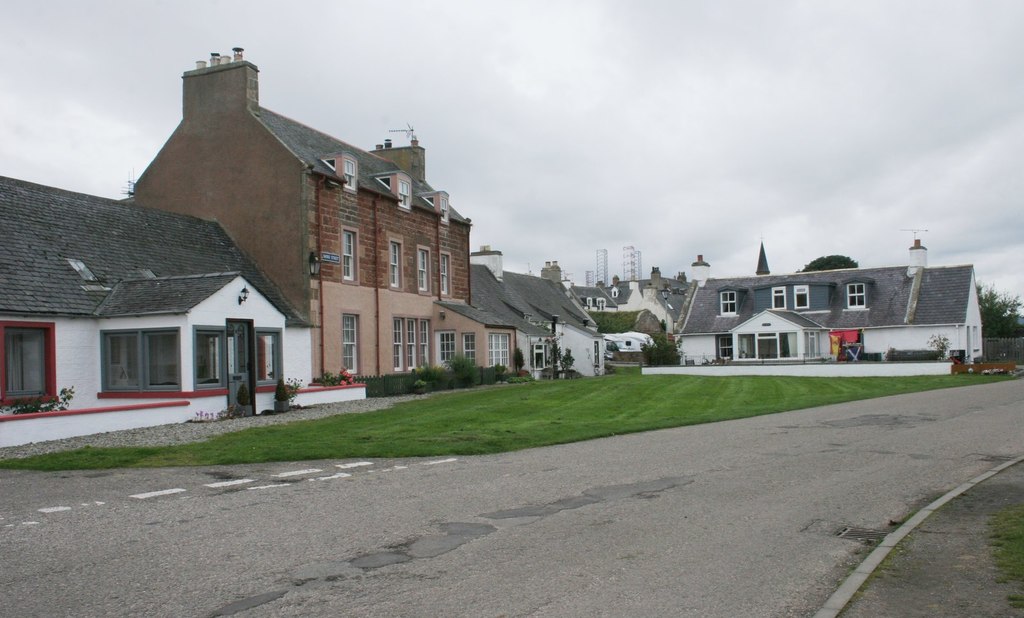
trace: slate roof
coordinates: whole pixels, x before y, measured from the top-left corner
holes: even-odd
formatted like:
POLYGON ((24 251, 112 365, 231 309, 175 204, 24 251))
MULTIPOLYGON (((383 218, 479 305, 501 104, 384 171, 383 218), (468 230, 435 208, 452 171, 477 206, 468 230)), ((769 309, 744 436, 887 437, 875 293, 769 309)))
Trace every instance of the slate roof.
POLYGON ((238 272, 127 280, 116 283, 106 298, 97 308, 94 313, 100 317, 131 316, 165 313, 185 313, 214 294, 239 276, 238 272))
MULTIPOLYGON (((24 315, 92 316, 112 292, 111 303, 127 308, 129 301, 121 298, 129 287, 118 289, 117 283, 146 278, 150 273, 159 278, 217 273, 240 273, 284 314, 289 324, 300 325, 304 323, 268 278, 239 250, 219 224, 192 217, 143 208, 129 201, 119 201, 73 192, 0 176, 0 312, 24 315), (78 273, 68 259, 81 261, 95 277, 91 282, 78 273)), ((131 301, 133 312, 166 311, 169 298, 162 293, 148 296, 154 303, 146 307, 144 299, 131 301)))
MULTIPOLYGON (((363 189, 382 194, 392 195, 388 188, 375 179, 375 175, 392 173, 402 171, 398 165, 387 159, 361 149, 265 108, 260 108, 257 119, 274 135, 301 161, 317 172, 337 177, 339 173, 323 162, 323 158, 347 152, 352 154, 358 161, 358 186, 363 189)), ((424 199, 418 196, 423 193, 431 193, 435 191, 428 183, 412 178, 413 207, 434 212, 434 208, 424 199)), ((451 220, 465 223, 469 222, 449 204, 449 216, 451 220)))
POLYGON ((536 321, 550 322, 552 315, 558 315, 560 321, 582 329, 584 320, 594 324, 588 315, 577 307, 560 284, 540 277, 504 271, 502 281, 497 280, 491 270, 484 265, 472 264, 471 272, 472 305, 492 316, 498 323, 510 325, 527 334, 541 336, 551 333, 548 327, 535 325, 525 318, 526 314, 536 321))
POLYGON ((928 267, 923 270, 920 289, 917 294, 916 311, 911 312, 914 276, 908 274, 908 266, 849 269, 748 277, 708 279, 703 287, 694 286, 693 296, 682 334, 726 333, 754 315, 754 290, 774 286, 809 284, 828 285, 833 288, 832 301, 829 310, 807 311, 788 311, 829 329, 856 329, 906 325, 955 324, 965 321, 973 273, 973 265, 928 267), (845 284, 854 282, 866 283, 867 310, 845 310, 845 284), (724 289, 742 292, 736 315, 720 316, 719 295, 724 289))
POLYGON ((596 298, 604 298, 606 301, 606 307, 610 309, 617 307, 617 301, 611 295, 608 288, 589 286, 574 286, 570 290, 575 296, 580 303, 585 305, 585 298, 594 298, 596 303, 596 298))

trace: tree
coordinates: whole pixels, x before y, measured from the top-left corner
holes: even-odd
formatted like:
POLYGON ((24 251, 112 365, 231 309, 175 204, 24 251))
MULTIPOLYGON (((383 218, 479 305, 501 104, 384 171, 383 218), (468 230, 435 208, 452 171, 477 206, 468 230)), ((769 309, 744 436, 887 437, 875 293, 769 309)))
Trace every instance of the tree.
POLYGON ((982 334, 984 338, 1008 338, 1016 336, 1019 326, 1020 310, 1022 302, 1020 297, 998 292, 992 284, 985 285, 978 283, 977 291, 982 323, 982 334))
POLYGON ((859 268, 858 262, 847 256, 839 255, 829 255, 820 257, 813 260, 805 266, 801 272, 821 271, 828 270, 854 268, 859 268))

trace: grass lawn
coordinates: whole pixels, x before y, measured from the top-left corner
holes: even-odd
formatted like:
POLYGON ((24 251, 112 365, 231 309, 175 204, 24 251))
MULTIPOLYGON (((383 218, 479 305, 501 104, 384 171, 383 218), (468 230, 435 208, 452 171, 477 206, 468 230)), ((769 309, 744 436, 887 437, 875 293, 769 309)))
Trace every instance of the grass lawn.
POLYGON ((1005 378, 990 376, 937 376, 894 378, 842 378, 641 376, 636 370, 604 377, 567 381, 548 381, 445 393, 403 403, 386 410, 248 429, 216 437, 204 442, 170 447, 122 448, 89 448, 22 459, 0 460, 0 468, 49 470, 206 465, 342 458, 400 457, 485 454, 579 441, 613 435, 734 419, 855 400, 934 389, 994 382, 1005 378))
MULTIPOLYGON (((996 562, 1003 575, 1002 581, 1011 581, 1024 585, 1024 504, 1004 510, 996 514, 991 521, 992 540, 996 562)), ((1024 608, 1024 590, 1023 593, 1009 596, 1009 602, 1013 607, 1024 608)))

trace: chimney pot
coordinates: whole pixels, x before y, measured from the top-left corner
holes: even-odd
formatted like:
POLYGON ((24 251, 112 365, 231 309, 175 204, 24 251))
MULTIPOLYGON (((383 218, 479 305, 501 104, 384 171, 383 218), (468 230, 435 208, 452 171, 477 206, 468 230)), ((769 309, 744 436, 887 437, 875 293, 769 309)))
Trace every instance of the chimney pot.
POLYGON ((198 60, 200 61, 196 61, 196 69, 203 69, 207 67, 207 62, 203 60, 198 60))
POLYGON ((243 55, 244 49, 240 47, 235 47, 231 50, 234 52, 234 61, 240 61, 243 59, 243 55))
POLYGON ((376 144, 375 148, 376 150, 380 150, 384 148, 383 144, 376 144))
POLYGON ((384 149, 388 149, 392 148, 392 140, 390 139, 385 139, 384 142, 384 149))

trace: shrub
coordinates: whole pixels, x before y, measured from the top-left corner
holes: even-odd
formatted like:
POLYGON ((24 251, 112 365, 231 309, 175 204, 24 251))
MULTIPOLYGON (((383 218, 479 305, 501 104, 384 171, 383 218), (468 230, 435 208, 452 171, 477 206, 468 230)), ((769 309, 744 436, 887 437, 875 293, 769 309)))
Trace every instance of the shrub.
POLYGON ((509 384, 515 384, 533 382, 536 380, 532 376, 528 375, 522 376, 523 375, 518 375, 507 378, 506 381, 509 384))
POLYGON ((523 368, 525 364, 524 356, 522 350, 517 346, 514 351, 513 358, 513 363, 514 371, 518 374, 523 368))
POLYGON ((560 363, 563 372, 567 374, 572 370, 575 361, 573 357, 570 349, 566 349, 562 356, 560 363))
POLYGON ((303 385, 301 381, 295 378, 287 379, 286 385, 287 395, 289 403, 293 405, 298 394, 303 385))
POLYGON ((287 387, 285 382, 283 378, 279 378, 276 386, 275 393, 275 401, 282 402, 289 401, 289 396, 287 387))
POLYGON ((455 355, 448 363, 449 368, 452 372, 457 385, 463 387, 470 387, 475 385, 477 374, 477 368, 473 360, 467 358, 461 355, 455 355))
POLYGON ((0 408, 0 413, 8 413, 13 415, 67 410, 74 395, 74 387, 65 387, 60 390, 59 394, 56 398, 40 397, 29 397, 16 399, 10 403, 7 407, 0 408))
POLYGON ((250 405, 250 394, 248 389, 245 383, 241 383, 238 388, 236 392, 236 400, 239 406, 244 407, 250 405))
POLYGON ((674 343, 670 342, 664 333, 657 333, 652 336, 653 345, 645 344, 641 347, 645 363, 652 366, 659 365, 680 365, 680 359, 679 351, 674 343))
POLYGON ((428 383, 438 384, 442 383, 445 377, 445 370, 443 367, 435 365, 426 365, 415 370, 418 380, 428 383))
POLYGON ((319 379, 314 381, 322 386, 329 386, 350 385, 354 383, 353 376, 348 371, 343 369, 339 374, 334 374, 326 370, 319 379))

